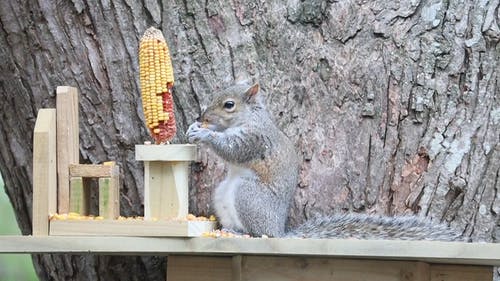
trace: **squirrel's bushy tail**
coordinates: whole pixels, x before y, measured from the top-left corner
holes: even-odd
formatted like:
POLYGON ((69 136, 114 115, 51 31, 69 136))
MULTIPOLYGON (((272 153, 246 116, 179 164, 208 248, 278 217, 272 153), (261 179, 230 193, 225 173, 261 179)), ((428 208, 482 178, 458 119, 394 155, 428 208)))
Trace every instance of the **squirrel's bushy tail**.
POLYGON ((303 224, 287 233, 286 237, 317 238, 334 238, 377 239, 419 240, 457 241, 466 241, 461 234, 441 223, 435 223, 413 216, 401 216, 391 217, 361 214, 341 214, 330 216, 322 216, 310 219, 303 224))

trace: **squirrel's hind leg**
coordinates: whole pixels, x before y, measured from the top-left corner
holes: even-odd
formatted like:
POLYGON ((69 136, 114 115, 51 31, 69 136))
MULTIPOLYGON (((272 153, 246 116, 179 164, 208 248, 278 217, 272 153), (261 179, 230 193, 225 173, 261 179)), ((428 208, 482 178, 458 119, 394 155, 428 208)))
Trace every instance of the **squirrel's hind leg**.
POLYGON ((272 192, 270 188, 263 185, 256 188, 255 186, 256 182, 252 180, 242 180, 237 191, 235 206, 238 211, 239 217, 245 231, 249 232, 251 236, 258 237, 265 235, 271 237, 282 237, 285 233, 285 225, 288 209, 284 202, 278 198, 276 194, 272 192))

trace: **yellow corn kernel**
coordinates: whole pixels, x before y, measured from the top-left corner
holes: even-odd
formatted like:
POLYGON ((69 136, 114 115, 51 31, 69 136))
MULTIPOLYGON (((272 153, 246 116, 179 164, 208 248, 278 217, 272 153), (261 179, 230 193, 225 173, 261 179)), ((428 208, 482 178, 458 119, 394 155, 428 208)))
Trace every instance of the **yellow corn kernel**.
POLYGON ((51 217, 55 220, 66 220, 67 218, 67 214, 55 214, 51 217))

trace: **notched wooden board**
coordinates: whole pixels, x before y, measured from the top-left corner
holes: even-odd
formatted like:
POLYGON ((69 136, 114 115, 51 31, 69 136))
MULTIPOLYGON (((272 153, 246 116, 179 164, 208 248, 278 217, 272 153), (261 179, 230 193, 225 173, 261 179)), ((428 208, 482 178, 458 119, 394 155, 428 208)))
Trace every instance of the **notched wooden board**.
POLYGON ((128 220, 52 220, 50 223, 50 235, 61 236, 122 236, 155 237, 197 237, 202 235, 203 233, 213 231, 216 226, 216 222, 208 221, 158 221, 128 220))
POLYGON ((72 177, 87 177, 96 178, 111 177, 119 174, 119 170, 118 166, 112 165, 85 164, 69 164, 69 175, 72 177))

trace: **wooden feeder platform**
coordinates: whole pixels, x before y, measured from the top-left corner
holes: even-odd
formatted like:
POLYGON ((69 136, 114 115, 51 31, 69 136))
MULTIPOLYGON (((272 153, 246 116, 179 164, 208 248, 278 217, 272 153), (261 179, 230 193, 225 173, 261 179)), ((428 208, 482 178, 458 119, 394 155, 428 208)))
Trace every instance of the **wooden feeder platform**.
POLYGON ((120 187, 120 166, 113 162, 106 162, 102 164, 79 164, 79 139, 78 92, 76 88, 68 87, 57 87, 56 109, 41 109, 38 114, 34 132, 33 173, 33 236, 53 235, 58 236, 96 236, 100 235, 113 236, 152 236, 175 237, 196 237, 215 228, 216 222, 210 221, 186 220, 188 213, 188 186, 189 162, 196 159, 196 145, 139 145, 137 151, 137 160, 145 162, 145 215, 144 219, 120 219, 119 191, 120 187), (99 213, 95 214, 99 219, 89 219, 90 191, 86 181, 93 178, 98 180, 99 194, 99 213), (55 214, 68 214, 76 213, 82 216, 66 220, 48 219, 55 214))

